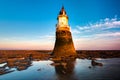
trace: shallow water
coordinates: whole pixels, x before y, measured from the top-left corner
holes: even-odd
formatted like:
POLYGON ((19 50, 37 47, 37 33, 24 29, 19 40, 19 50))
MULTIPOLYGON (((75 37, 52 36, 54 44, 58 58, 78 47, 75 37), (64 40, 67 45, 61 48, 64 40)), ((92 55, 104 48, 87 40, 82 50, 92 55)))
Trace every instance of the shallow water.
MULTIPOLYGON (((61 66, 63 65, 57 66, 50 65, 54 62, 49 60, 41 61, 31 61, 31 63, 26 68, 22 69, 21 70, 16 68, 15 66, 10 68, 8 67, 5 68, 11 70, 15 70, 12 72, 1 75, 0 76, 0 80, 120 80, 120 58, 111 58, 109 59, 99 59, 95 61, 100 62, 104 65, 102 66, 92 66, 91 64, 91 60, 83 59, 77 59, 74 61, 72 61, 68 62, 66 66, 61 66)), ((4 64, 0 64, 0 66, 2 66, 7 63, 2 63, 4 64)))

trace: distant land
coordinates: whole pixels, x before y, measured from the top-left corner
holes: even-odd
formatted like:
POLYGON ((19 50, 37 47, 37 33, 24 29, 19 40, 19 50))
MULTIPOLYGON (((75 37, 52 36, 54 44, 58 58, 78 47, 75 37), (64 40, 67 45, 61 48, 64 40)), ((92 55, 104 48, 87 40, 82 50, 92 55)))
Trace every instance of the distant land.
MULTIPOLYGON (((26 58, 39 59, 42 60, 40 59, 44 60, 42 59, 48 59, 52 56, 50 55, 52 52, 52 50, 0 50, 0 61, 2 59, 17 58, 26 58)), ((81 59, 88 58, 86 59, 93 58, 120 58, 120 50, 77 50, 75 51, 79 54, 77 54, 77 58, 83 58, 81 59)))

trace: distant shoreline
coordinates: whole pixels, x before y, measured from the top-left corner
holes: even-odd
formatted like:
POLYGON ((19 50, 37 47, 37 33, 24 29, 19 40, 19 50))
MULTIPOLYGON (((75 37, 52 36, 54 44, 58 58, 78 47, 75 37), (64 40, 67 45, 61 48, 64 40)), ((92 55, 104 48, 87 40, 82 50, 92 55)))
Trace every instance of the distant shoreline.
POLYGON ((78 53, 78 57, 82 58, 86 57, 84 58, 120 58, 120 50, 78 50, 77 53, 78 53))
MULTIPOLYGON (((33 57, 31 58, 45 59, 50 57, 52 55, 50 55, 52 52, 52 50, 0 50, 0 59, 4 58, 8 58, 6 59, 11 58, 24 58, 22 57, 26 58, 33 57)), ((77 54, 77 58, 83 58, 81 59, 88 58, 120 58, 120 50, 78 50, 75 52, 79 53, 77 54)))

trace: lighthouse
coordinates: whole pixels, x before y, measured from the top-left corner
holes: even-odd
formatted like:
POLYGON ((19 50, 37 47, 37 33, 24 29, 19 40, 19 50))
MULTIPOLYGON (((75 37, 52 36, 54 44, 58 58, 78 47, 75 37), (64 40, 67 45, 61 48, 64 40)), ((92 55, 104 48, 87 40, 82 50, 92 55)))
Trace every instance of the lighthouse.
POLYGON ((52 54, 53 55, 56 57, 64 57, 68 56, 66 57, 71 56, 75 56, 76 54, 76 53, 73 42, 72 37, 70 30, 70 27, 68 23, 68 17, 64 8, 65 7, 62 7, 57 18, 58 21, 56 25, 56 39, 54 47, 52 54))

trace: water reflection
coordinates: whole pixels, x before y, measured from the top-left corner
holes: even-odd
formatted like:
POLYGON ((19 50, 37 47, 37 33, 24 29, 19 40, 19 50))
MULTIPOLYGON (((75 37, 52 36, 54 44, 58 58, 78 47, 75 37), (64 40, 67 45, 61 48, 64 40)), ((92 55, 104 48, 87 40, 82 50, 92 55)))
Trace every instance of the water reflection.
POLYGON ((75 59, 64 59, 66 60, 62 60, 58 62, 54 62, 54 64, 53 64, 55 67, 56 75, 58 79, 59 80, 76 80, 74 77, 74 73, 75 61, 76 63, 75 59))
POLYGON ((74 68, 75 60, 71 60, 64 62, 65 61, 61 61, 58 66, 57 64, 55 67, 56 73, 61 74, 63 74, 72 73, 74 68))
POLYGON ((95 63, 94 62, 94 61, 86 59, 78 59, 78 57, 75 61, 75 59, 68 59, 68 58, 64 60, 58 61, 57 62, 55 61, 46 60, 36 61, 26 58, 16 58, 12 59, 8 59, 7 61, 0 64, 0 74, 5 74, 7 75, 0 75, 0 80, 120 80, 119 75, 120 69, 120 59, 105 59, 95 60, 95 63), (103 64, 102 68, 101 66, 92 65, 92 64, 96 64, 98 63, 103 63, 103 64), (8 72, 10 74, 7 74, 8 72), (91 68, 88 67, 90 66, 91 68), (111 76, 112 75, 114 76, 111 76))

